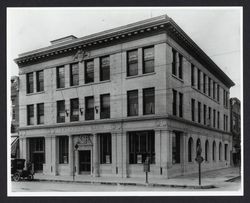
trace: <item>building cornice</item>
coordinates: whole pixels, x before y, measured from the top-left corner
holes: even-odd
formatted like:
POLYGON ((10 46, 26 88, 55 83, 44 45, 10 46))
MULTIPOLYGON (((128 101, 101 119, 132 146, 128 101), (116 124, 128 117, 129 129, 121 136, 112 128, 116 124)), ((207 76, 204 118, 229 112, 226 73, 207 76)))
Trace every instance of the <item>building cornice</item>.
POLYGON ((28 63, 37 62, 42 59, 43 59, 70 52, 87 49, 93 48, 99 46, 105 46, 112 43, 117 43, 123 40, 131 39, 136 36, 140 36, 143 37, 145 33, 157 32, 164 30, 180 44, 190 51, 193 56, 203 65, 217 77, 228 87, 234 86, 235 84, 205 53, 173 20, 166 15, 153 18, 112 29, 94 34, 87 36, 81 38, 73 39, 69 41, 56 44, 43 48, 21 54, 19 56, 15 61, 20 67, 28 63))

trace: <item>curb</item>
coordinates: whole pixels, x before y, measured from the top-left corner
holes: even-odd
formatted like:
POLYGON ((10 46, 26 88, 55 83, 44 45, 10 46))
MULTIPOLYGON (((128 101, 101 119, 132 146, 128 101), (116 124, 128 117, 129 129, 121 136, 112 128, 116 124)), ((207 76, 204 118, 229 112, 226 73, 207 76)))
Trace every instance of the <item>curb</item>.
POLYGON ((132 186, 141 186, 158 187, 175 188, 181 188, 198 189, 208 189, 217 188, 213 185, 203 185, 199 186, 193 185, 181 185, 167 184, 149 183, 143 183, 125 182, 112 182, 94 181, 78 181, 64 180, 60 180, 42 179, 34 179, 34 181, 43 182, 55 182, 72 183, 81 183, 94 184, 111 185, 115 185, 132 186))
POLYGON ((237 179, 239 178, 240 180, 241 178, 240 174, 239 176, 238 176, 225 180, 225 182, 232 182, 237 179))

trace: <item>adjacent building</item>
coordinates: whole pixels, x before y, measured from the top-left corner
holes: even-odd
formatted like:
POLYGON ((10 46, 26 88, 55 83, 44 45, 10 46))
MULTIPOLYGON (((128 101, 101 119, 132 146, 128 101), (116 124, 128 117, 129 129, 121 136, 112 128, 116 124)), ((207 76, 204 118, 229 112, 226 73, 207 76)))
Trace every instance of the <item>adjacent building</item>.
POLYGON ((20 79, 20 145, 21 157, 33 162, 35 171, 50 175, 72 175, 75 169, 76 175, 131 177, 144 176, 143 164, 148 156, 150 163, 150 176, 157 176, 167 178, 197 171, 197 165, 195 161, 197 145, 202 145, 202 155, 205 160, 202 164, 202 170, 210 170, 228 167, 230 163, 230 150, 232 146, 232 137, 230 131, 229 90, 234 83, 184 32, 172 19, 164 15, 80 38, 70 36, 52 41, 50 46, 19 55, 15 62, 19 65, 20 79))
POLYGON ((11 157, 16 158, 20 157, 19 156, 19 141, 18 137, 19 137, 18 133, 19 123, 19 77, 17 76, 12 76, 11 79, 11 157))
POLYGON ((240 164, 241 154, 241 115, 240 104, 240 100, 237 98, 230 98, 230 104, 231 112, 230 110, 231 116, 231 122, 230 127, 231 125, 232 141, 232 148, 233 146, 232 155, 232 161, 233 165, 238 165, 240 164))

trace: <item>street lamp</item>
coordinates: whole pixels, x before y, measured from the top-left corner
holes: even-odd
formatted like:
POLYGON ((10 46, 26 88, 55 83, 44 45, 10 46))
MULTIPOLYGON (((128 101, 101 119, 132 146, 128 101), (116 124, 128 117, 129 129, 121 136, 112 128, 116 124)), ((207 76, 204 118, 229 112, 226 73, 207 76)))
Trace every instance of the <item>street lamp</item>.
POLYGON ((197 161, 199 168, 199 185, 201 185, 201 164, 204 160, 204 159, 201 155, 202 150, 201 145, 201 143, 199 143, 197 147, 196 155, 197 154, 195 161, 196 160, 197 161))
POLYGON ((78 145, 77 143, 74 147, 73 154, 73 181, 75 181, 75 170, 76 172, 75 163, 75 151, 77 151, 79 146, 78 145))

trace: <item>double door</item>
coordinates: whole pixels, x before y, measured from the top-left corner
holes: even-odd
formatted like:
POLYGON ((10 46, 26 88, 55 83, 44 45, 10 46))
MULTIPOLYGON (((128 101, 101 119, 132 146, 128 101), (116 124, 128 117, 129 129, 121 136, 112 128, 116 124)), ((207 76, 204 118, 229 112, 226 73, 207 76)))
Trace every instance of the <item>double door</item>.
POLYGON ((91 172, 91 150, 82 150, 80 151, 79 152, 79 173, 82 174, 90 174, 91 172))

